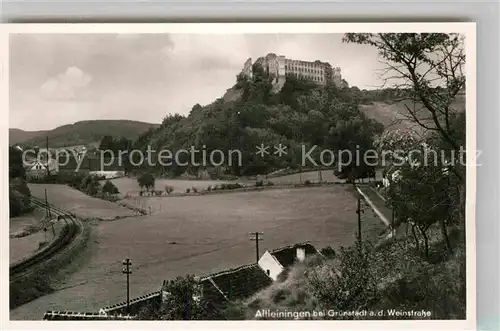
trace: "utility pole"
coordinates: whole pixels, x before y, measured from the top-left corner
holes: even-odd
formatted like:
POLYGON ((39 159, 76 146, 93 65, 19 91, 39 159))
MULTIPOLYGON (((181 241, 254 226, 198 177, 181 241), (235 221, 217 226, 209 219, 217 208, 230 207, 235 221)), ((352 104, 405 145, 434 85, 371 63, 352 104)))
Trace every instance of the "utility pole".
POLYGON ((46 215, 48 215, 50 221, 51 217, 51 213, 50 208, 48 202, 47 193, 47 189, 45 189, 45 203, 46 211, 46 215))
POLYGON ((358 230, 358 239, 361 244, 362 237, 361 234, 361 213, 364 213, 364 210, 361 209, 361 195, 358 194, 357 205, 356 214, 357 212, 358 230))
POLYGON ((49 150, 48 137, 47 135, 46 137, 46 141, 47 157, 47 164, 46 169, 47 167, 47 174, 49 178, 50 176, 50 171, 49 160, 51 159, 51 155, 49 150))
POLYGON ((123 266, 122 273, 125 274, 126 274, 127 284, 127 313, 130 314, 130 284, 129 280, 130 274, 133 272, 130 270, 131 264, 131 262, 129 258, 128 258, 123 261, 124 268, 123 266))
POLYGON ((250 233, 253 237, 250 238, 250 240, 255 241, 256 245, 256 258, 257 264, 260 258, 259 251, 259 241, 261 241, 263 240, 262 235, 263 237, 263 233, 261 232, 254 232, 250 233))

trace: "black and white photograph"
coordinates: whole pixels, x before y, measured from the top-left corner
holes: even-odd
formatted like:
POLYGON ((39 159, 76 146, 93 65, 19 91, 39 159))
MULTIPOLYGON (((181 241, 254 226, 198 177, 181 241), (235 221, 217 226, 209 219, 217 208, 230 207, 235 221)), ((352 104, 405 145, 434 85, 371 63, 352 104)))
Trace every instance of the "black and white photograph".
POLYGON ((135 25, 95 25, 39 24, 37 29, 13 25, 8 34, 8 133, 8 208, 2 234, 9 244, 2 263, 9 265, 9 313, 11 321, 167 321, 178 320, 235 321, 424 321, 467 321, 475 304, 475 163, 481 160, 475 145, 475 27, 474 23, 356 24, 180 23, 135 25))

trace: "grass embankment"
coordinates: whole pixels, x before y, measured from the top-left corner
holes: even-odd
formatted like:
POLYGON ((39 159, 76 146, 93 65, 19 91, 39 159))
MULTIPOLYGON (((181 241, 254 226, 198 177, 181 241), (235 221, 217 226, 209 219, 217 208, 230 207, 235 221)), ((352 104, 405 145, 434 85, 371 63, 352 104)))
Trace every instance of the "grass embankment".
POLYGON ((61 230, 61 235, 58 240, 62 240, 64 236, 66 236, 72 231, 76 231, 73 241, 60 253, 41 263, 35 267, 28 274, 12 279, 10 283, 10 310, 54 291, 54 284, 64 276, 63 270, 67 269, 78 255, 84 250, 87 244, 90 233, 90 228, 88 224, 82 223, 83 227, 75 224, 68 224, 66 228, 61 230))

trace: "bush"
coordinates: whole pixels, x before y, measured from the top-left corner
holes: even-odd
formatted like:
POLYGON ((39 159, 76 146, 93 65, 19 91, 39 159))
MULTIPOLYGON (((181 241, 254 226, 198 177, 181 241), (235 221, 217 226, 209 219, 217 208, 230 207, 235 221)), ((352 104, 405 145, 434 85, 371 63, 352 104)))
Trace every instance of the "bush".
POLYGON ((228 185, 227 183, 227 188, 230 189, 236 189, 244 187, 241 184, 237 183, 229 183, 228 185))
POLYGON ((117 188, 110 180, 106 180, 106 181, 102 188, 102 192, 106 194, 118 194, 119 192, 117 188))
POLYGON ((306 185, 310 185, 311 183, 311 181, 309 180, 305 180, 304 184, 306 185))
POLYGON ((186 188, 185 192, 188 193, 192 192, 191 191, 191 189, 190 188, 186 188))
POLYGON ((156 191, 155 192, 156 196, 161 196, 163 192, 164 191, 158 190, 156 191))
POLYGON ((326 246, 320 250, 320 253, 327 258, 335 258, 336 254, 335 250, 330 246, 326 246))
POLYGON ((194 193, 198 193, 198 189, 196 187, 192 187, 192 192, 194 193))
POLYGON ((210 192, 212 190, 212 186, 208 186, 206 190, 210 192))
POLYGON ((269 186, 274 186, 274 183, 272 181, 268 181, 266 185, 269 186))
POLYGON ((169 185, 165 185, 165 191, 167 194, 171 194, 174 190, 174 187, 169 185))
POLYGON ((144 192, 144 191, 141 190, 139 193, 140 196, 143 196, 144 192))
POLYGON ((258 180, 257 182, 256 180, 255 186, 258 187, 262 187, 263 185, 263 181, 262 180, 258 180))

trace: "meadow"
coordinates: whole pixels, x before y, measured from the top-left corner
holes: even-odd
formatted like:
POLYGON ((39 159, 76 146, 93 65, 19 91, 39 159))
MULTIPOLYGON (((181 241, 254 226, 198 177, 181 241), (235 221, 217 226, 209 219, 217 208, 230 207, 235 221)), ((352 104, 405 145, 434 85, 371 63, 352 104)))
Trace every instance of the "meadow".
MULTIPOLYGON (((45 216, 45 212, 39 209, 35 209, 30 213, 21 216, 10 218, 9 223, 9 240, 10 264, 17 262, 31 255, 40 248, 40 244, 44 242, 48 243, 55 238, 55 237, 50 227, 48 232, 42 231, 43 225, 41 222, 45 216)), ((54 228, 56 231, 56 236, 60 227, 58 223, 54 228)))
POLYGON ((131 210, 112 202, 101 199, 94 198, 89 196, 84 193, 65 185, 55 184, 29 184, 29 187, 33 196, 40 199, 45 200, 45 188, 47 191, 48 203, 53 205, 68 212, 73 213, 82 218, 96 218, 106 220, 111 220, 120 217, 134 216, 136 213, 131 210))
MULTIPOLYGON (((216 195, 158 198, 154 197, 138 198, 146 208, 151 207, 152 215, 125 218, 109 222, 99 222, 94 224, 88 251, 81 254, 88 254, 87 262, 66 280, 55 293, 47 295, 11 311, 11 319, 38 319, 48 310, 94 311, 101 307, 126 300, 126 279, 122 272, 122 260, 129 257, 132 261, 131 297, 158 290, 163 280, 186 274, 203 275, 241 265, 255 262, 255 243, 249 240, 249 233, 255 231, 263 232, 264 240, 259 243, 261 255, 267 250, 304 241, 310 241, 319 249, 328 245, 335 247, 350 245, 355 239, 356 223, 356 200, 346 186, 339 185, 330 187, 266 190, 258 192, 246 192, 216 195)), ((378 231, 384 227, 376 217, 367 214, 371 218, 366 224, 378 231)), ((90 198, 80 201, 82 205, 91 202, 90 198)))

